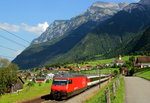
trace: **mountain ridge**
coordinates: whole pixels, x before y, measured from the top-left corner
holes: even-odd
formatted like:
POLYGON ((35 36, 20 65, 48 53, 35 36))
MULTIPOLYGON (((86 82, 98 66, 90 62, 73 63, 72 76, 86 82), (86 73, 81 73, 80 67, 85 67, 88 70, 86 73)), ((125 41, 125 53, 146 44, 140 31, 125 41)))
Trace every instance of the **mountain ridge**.
POLYGON ((101 55, 101 57, 113 57, 119 55, 125 54, 129 54, 136 51, 134 49, 137 44, 138 46, 138 40, 140 40, 140 32, 141 32, 147 28, 150 24, 150 11, 149 7, 138 3, 134 3, 129 5, 122 10, 118 12, 114 15, 108 19, 101 22, 93 21, 89 21, 83 24, 77 28, 71 31, 64 37, 54 42, 48 42, 40 44, 32 45, 20 54, 13 62, 17 64, 23 69, 36 67, 50 63, 63 62, 76 62, 81 60, 85 60, 95 55, 101 55), (135 45, 130 45, 130 44, 134 44, 135 45))
POLYGON ((52 40, 57 39, 68 34, 71 30, 75 30, 77 28, 81 25, 89 21, 95 21, 100 22, 105 20, 109 18, 119 11, 120 10, 127 5, 129 4, 127 3, 119 3, 119 4, 108 2, 101 2, 100 1, 93 3, 92 6, 89 7, 87 11, 77 16, 72 18, 69 20, 56 20, 51 24, 50 25, 45 32, 41 34, 41 36, 37 38, 32 41, 31 45, 34 44, 38 44, 44 42, 46 42, 52 40))

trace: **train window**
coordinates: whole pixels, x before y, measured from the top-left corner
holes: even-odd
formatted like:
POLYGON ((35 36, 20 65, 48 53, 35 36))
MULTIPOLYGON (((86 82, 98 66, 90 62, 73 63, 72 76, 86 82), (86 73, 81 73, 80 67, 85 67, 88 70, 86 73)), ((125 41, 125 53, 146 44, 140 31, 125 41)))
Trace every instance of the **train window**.
POLYGON ((72 84, 72 80, 68 80, 68 84, 72 84))
POLYGON ((93 77, 95 78, 90 78, 91 83, 93 81, 95 81, 101 79, 98 77, 93 77))
POLYGON ((54 85, 67 85, 67 79, 54 79, 53 82, 54 85))

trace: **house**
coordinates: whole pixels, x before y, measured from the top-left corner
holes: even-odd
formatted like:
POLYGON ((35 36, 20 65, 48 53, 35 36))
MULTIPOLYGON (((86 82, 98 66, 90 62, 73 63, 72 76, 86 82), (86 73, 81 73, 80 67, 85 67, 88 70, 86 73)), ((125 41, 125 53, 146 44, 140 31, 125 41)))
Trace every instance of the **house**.
POLYGON ((122 67, 118 70, 120 70, 120 73, 124 76, 128 75, 128 68, 126 67, 122 67))
POLYGON ((78 68, 73 68, 73 71, 80 71, 80 69, 78 68))
POLYGON ((33 77, 37 74, 34 73, 30 73, 31 77, 33 77))
POLYGON ((33 79, 33 77, 32 76, 28 76, 27 79, 27 81, 32 81, 33 79))
POLYGON ((126 62, 123 60, 122 61, 122 57, 123 56, 119 55, 118 59, 114 60, 111 62, 114 66, 115 63, 117 66, 122 65, 126 62))
POLYGON ((18 75, 22 77, 23 78, 27 78, 25 77, 32 75, 28 72, 24 72, 26 73, 19 73, 18 75))
POLYGON ((150 67, 150 56, 141 56, 137 57, 137 58, 135 62, 135 65, 138 67, 145 68, 146 67, 150 67))
POLYGON ((45 83, 47 79, 44 77, 37 77, 35 82, 38 83, 45 83))
POLYGON ((42 70, 40 71, 45 71, 47 69, 44 67, 40 69, 42 70))
POLYGON ((88 70, 88 68, 84 67, 79 67, 80 70, 88 70))
POLYGON ((93 69, 92 68, 92 66, 90 65, 86 65, 86 68, 89 70, 93 69))
POLYGON ((49 73, 48 75, 47 73, 46 79, 52 80, 54 76, 54 74, 53 73, 49 73))
POLYGON ((22 89, 23 89, 23 87, 24 81, 20 78, 22 77, 18 77, 17 81, 13 84, 12 83, 11 89, 11 93, 17 92, 22 89))
POLYGON ((60 68, 57 70, 62 71, 69 71, 71 69, 67 68, 60 68))

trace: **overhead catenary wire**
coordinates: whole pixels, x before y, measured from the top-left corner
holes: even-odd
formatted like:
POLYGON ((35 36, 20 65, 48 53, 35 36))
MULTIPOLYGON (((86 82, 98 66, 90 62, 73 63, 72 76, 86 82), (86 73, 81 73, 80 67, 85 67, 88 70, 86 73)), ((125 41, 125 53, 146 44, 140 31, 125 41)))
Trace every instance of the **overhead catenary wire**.
POLYGON ((17 52, 19 50, 17 50, 7 47, 0 45, 1 48, 3 48, 13 51, 17 52))
POLYGON ((1 38, 5 39, 14 43, 23 47, 27 47, 26 46, 15 41, 8 38, 1 35, 0 36, 1 38))
MULTIPOLYGON (((9 38, 2 35, 0 35, 0 37, 6 40, 16 44, 24 48, 28 47, 26 46, 25 45, 14 40, 9 38)), ((9 34, 10 34, 15 37, 26 42, 26 43, 30 44, 30 42, 22 38, 14 33, 12 33, 9 31, 1 27, 0 26, 0 30, 2 30, 8 33, 9 34)), ((20 51, 15 49, 14 49, 1 45, 0 44, 0 48, 2 48, 10 50, 16 52, 20 51)), ((15 57, 8 56, 6 55, 0 54, 0 57, 7 58, 14 59, 15 57)))
POLYGON ((30 44, 30 42, 20 37, 13 33, 12 33, 9 31, 5 29, 0 27, 0 29, 16 37, 30 44))
POLYGON ((0 57, 8 58, 13 59, 15 58, 13 57, 12 57, 4 55, 0 55, 0 57))

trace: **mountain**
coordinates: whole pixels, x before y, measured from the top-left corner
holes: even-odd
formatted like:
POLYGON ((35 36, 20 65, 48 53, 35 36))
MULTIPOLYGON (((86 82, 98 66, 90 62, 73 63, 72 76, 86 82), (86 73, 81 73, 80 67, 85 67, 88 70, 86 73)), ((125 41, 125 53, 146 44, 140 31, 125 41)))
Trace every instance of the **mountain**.
POLYGON ((98 1, 98 2, 93 3, 91 7, 85 12, 77 16, 72 18, 69 20, 57 20, 55 21, 51 24, 50 25, 45 32, 41 34, 41 36, 32 41, 31 45, 32 44, 37 44, 45 42, 52 40, 54 40, 58 38, 62 37, 68 34, 73 30, 74 30, 83 24, 89 21, 93 21, 100 22, 105 20, 109 18, 113 15, 119 11, 124 7, 128 5, 128 3, 121 3, 117 4, 108 2, 102 2, 98 1))
POLYGON ((145 32, 143 32, 138 35, 127 44, 126 47, 127 48, 129 53, 144 52, 150 52, 150 27, 149 27, 145 30, 143 31, 145 32), (130 48, 131 44, 133 44, 132 47, 131 46, 130 48))
MULTIPOLYGON (((141 37, 145 38, 144 37, 144 35, 142 36, 142 32, 149 26, 150 26, 150 5, 145 3, 146 0, 143 0, 138 3, 132 3, 125 7, 114 15, 105 20, 100 21, 102 22, 92 20, 88 21, 87 22, 82 24, 78 27, 76 29, 72 30, 59 39, 54 39, 47 42, 42 43, 34 45, 32 45, 29 47, 14 59, 13 62, 17 64, 23 69, 27 68, 38 67, 38 66, 50 63, 61 62, 74 62, 82 60, 86 60, 96 55, 98 55, 102 57, 112 57, 121 54, 127 54, 131 53, 135 51, 141 50, 141 48, 140 48, 136 50, 133 48, 137 48, 138 42, 139 40, 143 40, 143 45, 148 45, 147 44, 146 40, 141 38, 141 37)), ((108 6, 114 9, 114 6, 110 5, 108 6)), ((93 6, 95 6, 94 3, 93 6)), ((121 8, 121 3, 120 6, 121 8)), ((116 6, 115 9, 117 8, 116 6)), ((145 47, 148 48, 147 46, 145 47)))

